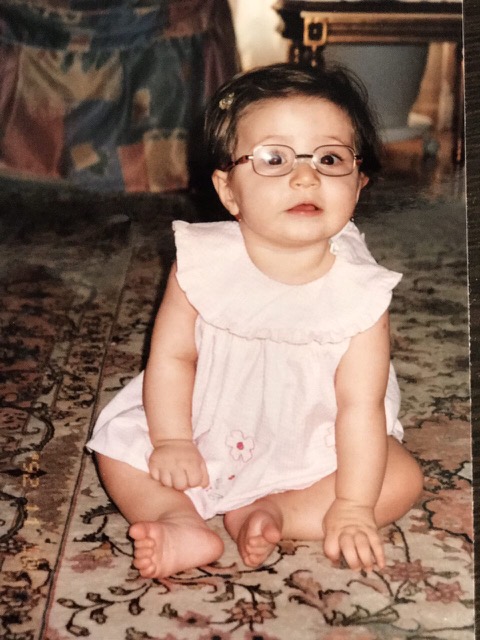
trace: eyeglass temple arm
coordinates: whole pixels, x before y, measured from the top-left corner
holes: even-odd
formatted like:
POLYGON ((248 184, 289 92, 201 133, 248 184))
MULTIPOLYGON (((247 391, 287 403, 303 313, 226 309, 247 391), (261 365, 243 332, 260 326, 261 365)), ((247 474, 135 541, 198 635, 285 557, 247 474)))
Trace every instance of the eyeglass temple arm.
POLYGON ((253 155, 244 155, 234 161, 231 161, 229 164, 224 167, 223 171, 228 171, 232 169, 236 166, 240 164, 243 164, 253 159, 253 155))

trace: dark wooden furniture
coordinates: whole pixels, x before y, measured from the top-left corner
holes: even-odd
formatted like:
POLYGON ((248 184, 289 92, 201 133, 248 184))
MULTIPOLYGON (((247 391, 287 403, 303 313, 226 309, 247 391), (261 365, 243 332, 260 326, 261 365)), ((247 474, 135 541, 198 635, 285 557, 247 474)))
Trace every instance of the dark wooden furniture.
POLYGON ((274 7, 283 20, 283 36, 291 41, 290 61, 315 65, 323 64, 322 51, 327 43, 402 44, 412 44, 436 42, 452 42, 456 44, 457 62, 454 91, 455 99, 452 128, 453 141, 452 158, 457 163, 463 162, 464 156, 463 131, 464 125, 462 19, 462 2, 381 0, 322 1, 278 0, 274 7))

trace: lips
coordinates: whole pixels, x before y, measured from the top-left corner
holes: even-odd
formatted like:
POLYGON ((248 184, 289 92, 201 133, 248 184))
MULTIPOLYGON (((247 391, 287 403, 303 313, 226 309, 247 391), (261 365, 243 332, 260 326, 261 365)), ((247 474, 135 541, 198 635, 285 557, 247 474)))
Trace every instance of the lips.
POLYGON ((322 210, 318 208, 315 204, 311 203, 300 203, 286 210, 290 213, 296 214, 311 215, 315 215, 321 213, 322 210))

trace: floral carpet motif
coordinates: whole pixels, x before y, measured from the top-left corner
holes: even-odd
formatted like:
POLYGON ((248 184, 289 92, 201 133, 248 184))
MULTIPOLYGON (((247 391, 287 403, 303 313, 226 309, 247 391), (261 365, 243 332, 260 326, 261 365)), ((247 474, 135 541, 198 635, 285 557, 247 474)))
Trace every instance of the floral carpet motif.
POLYGON ((257 569, 244 567, 218 516, 209 523, 225 540, 226 552, 219 562, 161 580, 143 580, 132 566, 132 549, 124 519, 117 513, 98 482, 92 459, 83 449, 95 416, 111 397, 142 368, 163 277, 172 258, 170 219, 190 216, 189 205, 180 196, 155 199, 155 211, 142 206, 129 223, 123 215, 85 217, 66 215, 64 202, 50 220, 5 211, 2 231, 0 313, 3 362, 0 385, 1 491, 0 495, 2 571, 0 598, 2 617, 0 636, 8 640, 68 640, 78 637, 111 640, 473 640, 473 585, 465 220, 463 198, 448 183, 436 192, 397 182, 380 185, 368 194, 357 219, 374 256, 384 265, 405 273, 392 302, 392 353, 403 395, 402 414, 406 446, 416 455, 425 473, 425 494, 408 515, 384 530, 388 566, 382 571, 356 573, 325 560, 319 543, 282 541, 264 566, 257 569))

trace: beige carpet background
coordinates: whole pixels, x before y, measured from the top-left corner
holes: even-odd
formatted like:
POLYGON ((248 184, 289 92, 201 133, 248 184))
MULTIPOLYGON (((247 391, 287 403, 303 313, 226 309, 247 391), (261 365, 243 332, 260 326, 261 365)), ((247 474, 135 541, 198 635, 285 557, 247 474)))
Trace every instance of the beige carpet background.
MULTIPOLYGON (((125 521, 112 507, 97 480, 91 457, 83 449, 98 409, 141 368, 163 277, 173 257, 169 221, 176 217, 191 219, 195 209, 185 196, 103 202, 70 200, 27 211, 16 198, 4 205, 2 216, 0 315, 3 362, 0 385, 1 491, 0 495, 2 570, 0 589, 1 637, 7 640, 65 640, 77 637, 107 640, 473 640, 473 583, 465 216, 460 181, 449 178, 427 188, 400 180, 388 181, 366 195, 357 220, 374 255, 382 263, 405 274, 391 305, 393 356, 403 394, 402 416, 408 448, 417 456, 425 472, 425 494, 410 514, 385 530, 387 569, 366 574, 330 566, 317 543, 282 542, 264 567, 254 570, 244 567, 226 536, 226 553, 218 564, 182 573, 165 580, 145 580, 131 567, 132 551, 125 521)), ((221 518, 215 518, 211 526, 221 532, 221 518)))

